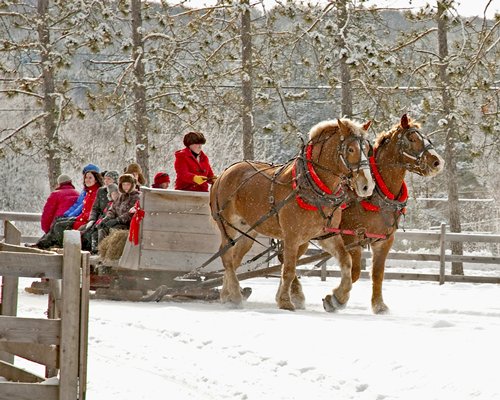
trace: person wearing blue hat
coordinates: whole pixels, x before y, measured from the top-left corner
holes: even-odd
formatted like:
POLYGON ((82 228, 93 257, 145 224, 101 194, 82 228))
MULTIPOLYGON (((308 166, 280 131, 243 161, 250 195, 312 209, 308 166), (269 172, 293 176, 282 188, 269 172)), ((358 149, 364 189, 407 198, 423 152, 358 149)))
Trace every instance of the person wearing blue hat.
MULTIPOLYGON (((86 191, 82 190, 79 196, 73 205, 64 213, 63 217, 65 218, 76 217, 81 214, 83 206, 83 201, 86 195, 86 191)), ((100 173, 99 167, 90 163, 83 168, 82 172, 83 178, 87 172, 96 171, 94 172, 100 173)))

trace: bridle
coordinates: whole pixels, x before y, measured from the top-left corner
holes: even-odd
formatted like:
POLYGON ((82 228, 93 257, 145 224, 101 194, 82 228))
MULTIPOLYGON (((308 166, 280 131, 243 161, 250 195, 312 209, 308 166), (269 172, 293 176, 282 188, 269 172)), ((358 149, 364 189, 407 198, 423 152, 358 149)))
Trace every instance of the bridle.
MULTIPOLYGON (((370 168, 369 161, 369 156, 372 149, 371 145, 368 140, 361 136, 353 135, 345 139, 341 136, 340 141, 336 148, 336 153, 338 158, 347 171, 347 174, 343 174, 344 180, 345 178, 349 183, 355 172, 370 168), (347 154, 349 147, 353 142, 357 142, 360 150, 360 157, 358 163, 350 163, 348 159, 348 154, 347 154), (367 154, 365 153, 364 148, 366 144, 369 149, 367 154)), ((333 174, 340 177, 339 173, 319 163, 320 162, 325 143, 336 135, 331 135, 323 140, 310 140, 307 145, 307 148, 311 148, 312 153, 312 147, 320 143, 321 145, 318 156, 318 161, 312 161, 309 156, 308 162, 310 163, 315 167, 333 174)))
POLYGON ((400 150, 401 155, 414 161, 414 164, 408 163, 403 163, 407 170, 413 170, 412 166, 416 165, 417 168, 422 171, 425 169, 423 165, 423 157, 425 154, 427 152, 435 149, 431 141, 425 136, 415 127, 411 127, 404 130, 402 134, 398 138, 397 144, 400 150), (423 143, 423 147, 421 151, 417 152, 413 152, 411 148, 411 142, 408 138, 409 133, 416 133, 420 139, 423 143))

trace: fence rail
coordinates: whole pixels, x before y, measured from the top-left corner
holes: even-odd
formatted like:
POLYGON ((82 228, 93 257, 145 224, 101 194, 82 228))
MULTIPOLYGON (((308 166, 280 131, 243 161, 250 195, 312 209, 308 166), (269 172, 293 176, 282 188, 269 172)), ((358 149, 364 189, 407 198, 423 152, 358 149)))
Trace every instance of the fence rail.
MULTIPOLYGON (((446 254, 446 249, 451 242, 475 243, 490 243, 500 247, 500 234, 457 233, 447 232, 446 225, 442 223, 440 231, 407 230, 405 231, 399 230, 396 235, 396 241, 408 240, 414 242, 431 242, 438 245, 440 252, 432 254, 420 252, 397 252, 393 251, 388 254, 387 260, 434 262, 439 262, 439 270, 437 274, 402 273, 390 272, 385 273, 386 279, 408 279, 438 281, 442 284, 446 281, 465 282, 487 282, 500 283, 500 277, 489 277, 446 275, 445 269, 446 263, 456 262, 490 264, 500 265, 500 256, 461 255, 446 254)), ((41 213, 29 213, 7 212, 0 211, 0 220, 11 221, 27 221, 36 222, 40 220, 41 213)), ((322 277, 338 275, 338 271, 326 271, 326 263, 322 263, 322 271, 315 271, 299 270, 298 272, 314 276, 318 275, 322 277)), ((371 259, 371 252, 365 250, 362 254, 364 259, 371 259)), ((366 272, 362 272, 362 277, 366 276, 366 272)), ((28 236, 20 239, 30 239, 28 236)))

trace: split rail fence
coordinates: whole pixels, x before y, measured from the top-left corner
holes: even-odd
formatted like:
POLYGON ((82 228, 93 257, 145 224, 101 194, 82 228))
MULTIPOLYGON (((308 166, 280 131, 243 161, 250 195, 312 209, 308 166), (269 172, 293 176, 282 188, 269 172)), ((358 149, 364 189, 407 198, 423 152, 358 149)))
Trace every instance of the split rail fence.
POLYGON ((81 252, 80 235, 75 231, 65 231, 64 236, 64 246, 63 255, 20 246, 21 232, 7 220, 4 224, 4 240, 0 245, 0 275, 2 282, 0 301, 0 376, 8 381, 0 381, 0 400, 85 400, 86 391, 90 271, 89 252, 81 252), (18 277, 49 278, 50 291, 48 303, 47 318, 17 318, 18 302, 18 277), (45 378, 14 365, 15 356, 20 357, 45 366, 45 378))

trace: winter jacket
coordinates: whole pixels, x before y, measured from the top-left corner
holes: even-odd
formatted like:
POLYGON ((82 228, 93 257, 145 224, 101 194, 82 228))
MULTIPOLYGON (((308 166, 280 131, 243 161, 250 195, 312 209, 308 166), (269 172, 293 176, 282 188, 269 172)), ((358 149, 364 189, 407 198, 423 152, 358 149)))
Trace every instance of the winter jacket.
POLYGON ((132 207, 136 204, 140 197, 140 192, 135 189, 129 193, 121 193, 117 200, 113 203, 111 207, 107 212, 106 216, 106 220, 116 220, 117 223, 125 225, 129 225, 133 215, 129 212, 132 207))
POLYGON ((87 193, 86 190, 82 190, 79 196, 72 206, 64 213, 64 217, 77 217, 82 212, 83 202, 84 199, 87 193))
POLYGON ((209 188, 208 183, 206 182, 200 185, 193 182, 193 178, 195 175, 204 176, 210 180, 214 175, 207 156, 203 151, 200 152, 198 160, 194 156, 190 149, 187 147, 174 153, 175 154, 175 159, 174 166, 176 173, 175 189, 179 190, 208 192, 209 188))
POLYGON ((76 230, 77 229, 84 225, 89 221, 89 217, 92 210, 93 204, 96 198, 98 189, 100 188, 99 184, 95 184, 90 187, 85 187, 86 194, 82 205, 82 209, 81 213, 77 216, 72 228, 76 230))
POLYGON ((107 187, 103 186, 98 189, 97 193, 96 198, 92 207, 92 210, 89 217, 89 221, 96 221, 101 218, 105 215, 105 210, 109 203, 107 187))
POLYGON ((47 233, 56 218, 61 216, 72 206, 79 196, 79 194, 71 182, 64 182, 56 188, 49 196, 44 206, 41 218, 41 227, 44 232, 47 233))

